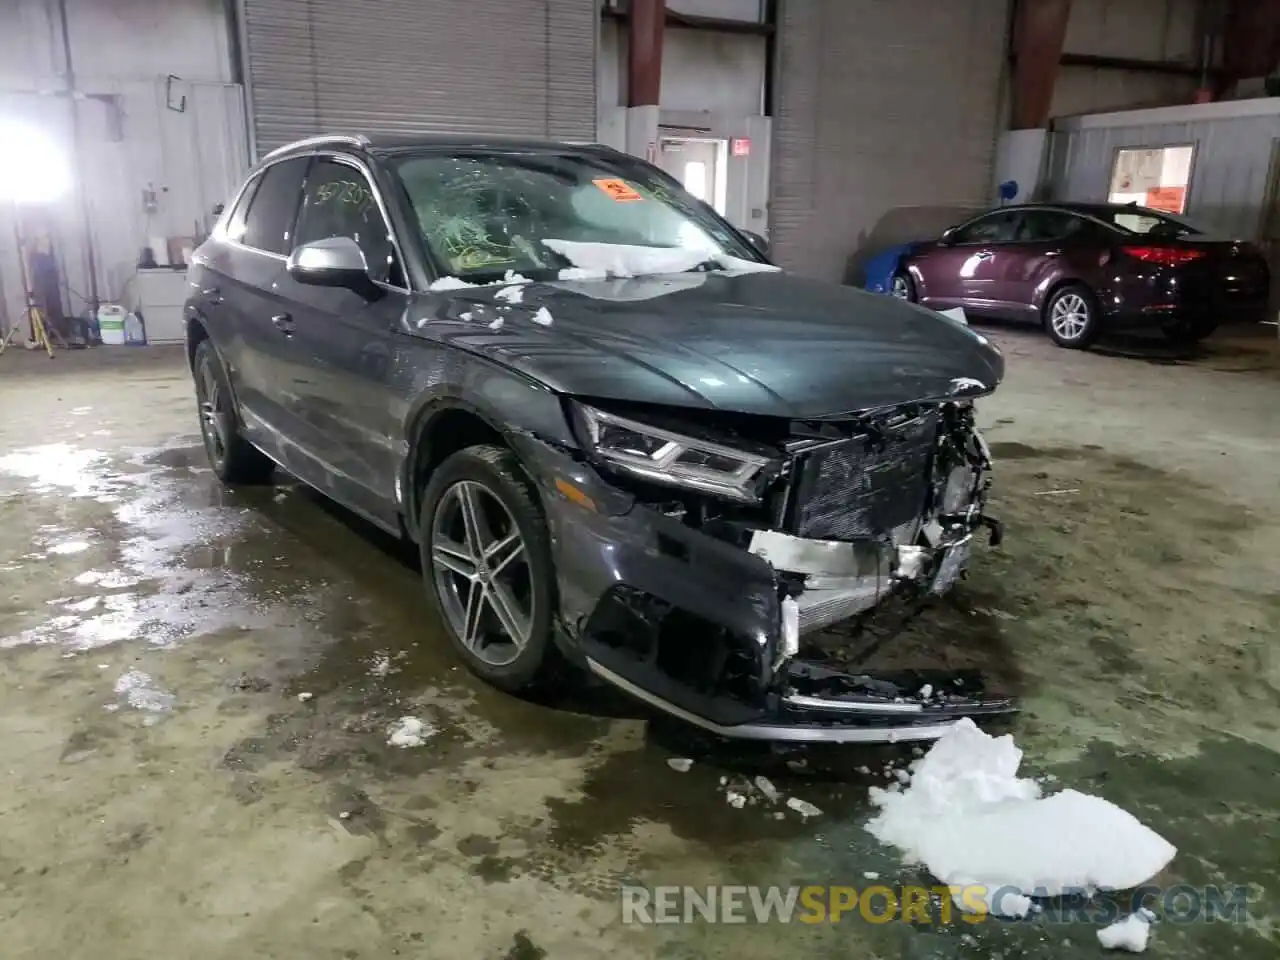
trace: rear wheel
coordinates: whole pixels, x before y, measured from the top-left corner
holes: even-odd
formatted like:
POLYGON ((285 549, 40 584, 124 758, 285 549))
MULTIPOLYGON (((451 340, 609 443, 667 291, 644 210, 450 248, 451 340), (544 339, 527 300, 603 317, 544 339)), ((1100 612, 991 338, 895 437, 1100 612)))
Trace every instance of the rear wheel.
POLYGON ((911 302, 915 302, 917 298, 914 284, 909 274, 905 271, 900 270, 894 274, 891 281, 890 292, 893 297, 911 302))
POLYGON ((275 467, 271 460, 250 444, 240 433, 239 420, 226 374, 216 350, 210 340, 205 340, 197 347, 193 367, 202 436, 211 468, 220 481, 229 484, 254 484, 266 482, 275 467))
POLYGON ((1046 304, 1044 311, 1044 322, 1047 332, 1058 345, 1066 348, 1083 349, 1092 344, 1099 334, 1100 318, 1096 300, 1088 288, 1079 284, 1070 284, 1055 291, 1046 304))
POLYGON ((422 566, 428 594, 457 650, 471 671, 499 688, 514 692, 538 685, 559 663, 552 635, 553 620, 554 572, 548 531, 538 501, 513 453, 501 447, 483 444, 458 451, 443 462, 433 474, 423 496, 420 532, 422 566))

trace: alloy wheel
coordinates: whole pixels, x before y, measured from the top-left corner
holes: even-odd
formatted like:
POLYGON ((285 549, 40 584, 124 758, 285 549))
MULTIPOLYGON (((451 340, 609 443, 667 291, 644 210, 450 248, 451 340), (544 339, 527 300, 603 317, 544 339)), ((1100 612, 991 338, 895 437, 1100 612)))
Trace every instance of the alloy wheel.
POLYGON ((201 364, 197 385, 197 397, 199 406, 201 429, 207 453, 213 466, 218 469, 225 459, 228 446, 230 427, 229 416, 220 384, 211 363, 206 360, 201 364))
POLYGON ((892 278, 890 291, 891 295, 896 298, 906 300, 910 300, 910 287, 906 277, 901 275, 896 275, 892 278))
POLYGON ((503 666, 514 661, 529 642, 534 620, 532 574, 527 551, 514 517, 496 493, 475 480, 460 480, 448 488, 438 500, 432 521, 431 560, 435 585, 444 613, 457 637, 470 652, 491 666, 503 666))
POLYGON ((1068 293, 1056 300, 1051 310, 1050 323, 1055 333, 1063 340, 1072 341, 1079 339, 1086 331, 1090 320, 1089 307, 1082 295, 1075 293, 1068 293))

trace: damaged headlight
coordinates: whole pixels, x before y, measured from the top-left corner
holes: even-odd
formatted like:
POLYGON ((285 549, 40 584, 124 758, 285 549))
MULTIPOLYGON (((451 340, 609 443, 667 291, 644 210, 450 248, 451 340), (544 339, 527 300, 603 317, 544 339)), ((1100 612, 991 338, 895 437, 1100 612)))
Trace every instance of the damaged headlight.
POLYGON ((767 457, 677 433, 585 406, 578 406, 592 454, 613 466, 652 482, 684 487, 742 502, 754 503, 759 499, 754 483, 771 462, 767 457))

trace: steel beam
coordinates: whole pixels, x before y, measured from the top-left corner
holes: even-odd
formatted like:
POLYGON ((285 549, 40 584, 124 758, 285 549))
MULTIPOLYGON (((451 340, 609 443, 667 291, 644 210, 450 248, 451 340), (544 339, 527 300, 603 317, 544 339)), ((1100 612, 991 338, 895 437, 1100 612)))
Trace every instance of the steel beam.
POLYGON ((627 103, 628 107, 655 106, 659 104, 662 72, 663 37, 666 11, 665 0, 631 0, 628 18, 628 86, 627 103))
POLYGON ((1071 10, 1071 0, 1017 0, 1012 33, 1013 75, 1012 130, 1044 128, 1048 120, 1071 10))

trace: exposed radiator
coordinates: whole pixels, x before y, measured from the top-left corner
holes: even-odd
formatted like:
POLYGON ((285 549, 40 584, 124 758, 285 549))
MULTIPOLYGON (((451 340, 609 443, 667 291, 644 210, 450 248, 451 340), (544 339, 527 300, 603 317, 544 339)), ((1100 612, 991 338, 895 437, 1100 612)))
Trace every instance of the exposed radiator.
POLYGON ((801 463, 795 496, 791 527, 798 536, 819 539, 849 539, 881 536, 918 517, 924 508, 929 482, 929 468, 937 437, 939 415, 936 410, 886 430, 879 443, 863 436, 809 453, 801 463))

